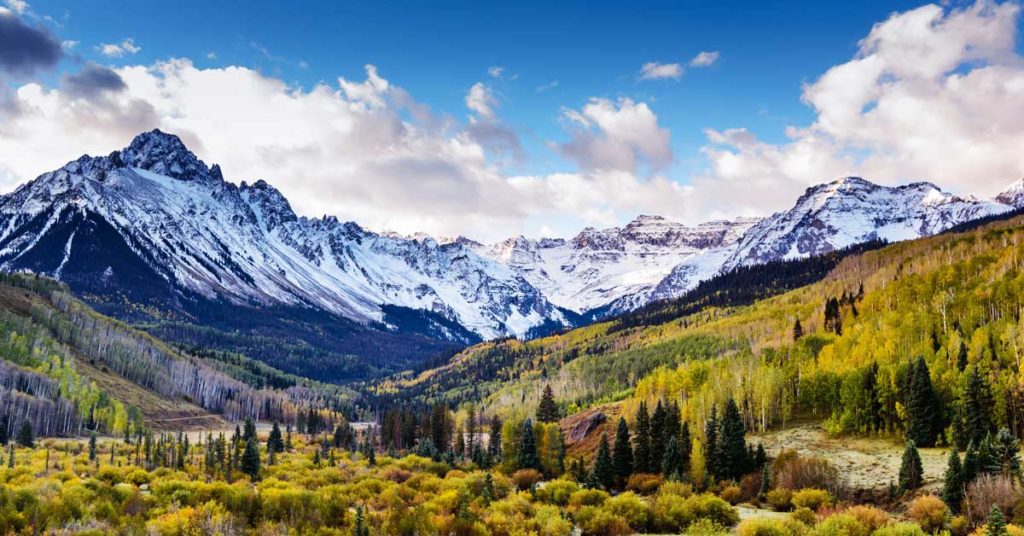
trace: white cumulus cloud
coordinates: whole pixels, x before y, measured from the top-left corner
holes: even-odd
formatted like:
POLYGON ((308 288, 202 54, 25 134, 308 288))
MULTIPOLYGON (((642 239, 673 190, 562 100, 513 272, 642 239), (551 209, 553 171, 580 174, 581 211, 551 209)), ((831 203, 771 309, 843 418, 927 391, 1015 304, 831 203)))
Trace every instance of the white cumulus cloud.
POLYGON ((717 51, 701 51, 689 62, 689 66, 697 68, 711 66, 718 61, 720 53, 717 51))

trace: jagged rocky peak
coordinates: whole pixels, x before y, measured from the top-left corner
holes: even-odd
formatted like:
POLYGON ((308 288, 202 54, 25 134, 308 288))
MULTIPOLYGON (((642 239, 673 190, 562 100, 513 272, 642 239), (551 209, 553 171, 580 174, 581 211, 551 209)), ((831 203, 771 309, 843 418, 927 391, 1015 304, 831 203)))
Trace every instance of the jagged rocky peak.
POLYGON ((1024 178, 1023 178, 1016 181, 996 196, 995 201, 1016 208, 1024 208, 1024 178))
POLYGON ((178 136, 155 129, 135 137, 129 146, 117 153, 125 166, 144 169, 148 171, 182 180, 196 181, 207 180, 223 180, 219 166, 215 165, 211 169, 184 145, 178 136))
POLYGON ((239 192, 243 199, 249 203, 257 213, 267 230, 272 230, 285 223, 299 220, 287 200, 281 192, 263 180, 257 180, 253 185, 243 181, 239 188, 239 192))

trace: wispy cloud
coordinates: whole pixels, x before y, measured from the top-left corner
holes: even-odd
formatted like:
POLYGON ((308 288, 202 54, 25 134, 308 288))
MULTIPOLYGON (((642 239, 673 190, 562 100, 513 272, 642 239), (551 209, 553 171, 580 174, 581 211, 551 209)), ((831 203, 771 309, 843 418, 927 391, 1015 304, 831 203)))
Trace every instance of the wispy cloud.
POLYGON ((711 66, 718 61, 720 54, 718 51, 702 51, 696 55, 688 64, 692 67, 697 68, 711 66))
POLYGON ((665 64, 656 62, 647 62, 641 68, 639 77, 643 80, 680 79, 683 73, 683 67, 678 63, 669 63, 665 64))
POLYGON ((559 80, 554 80, 536 87, 534 91, 537 93, 543 93, 547 91, 555 88, 559 86, 559 80))
POLYGON ((125 38, 119 43, 109 43, 101 44, 96 48, 100 53, 108 57, 122 57, 140 52, 143 49, 135 43, 133 38, 125 38))

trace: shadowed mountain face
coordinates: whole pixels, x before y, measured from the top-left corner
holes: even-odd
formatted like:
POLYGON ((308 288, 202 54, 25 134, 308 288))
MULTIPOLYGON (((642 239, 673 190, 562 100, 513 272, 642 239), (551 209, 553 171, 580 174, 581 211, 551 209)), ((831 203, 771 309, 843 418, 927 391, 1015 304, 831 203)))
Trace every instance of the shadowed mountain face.
POLYGON ((494 337, 526 335, 574 324, 593 311, 620 312, 683 293, 701 281, 732 267, 818 254, 873 239, 899 240, 932 234, 962 222, 1009 210, 1009 205, 955 197, 925 182, 890 189, 853 177, 810 188, 793 209, 766 218, 711 222, 692 227, 645 215, 618 229, 586 229, 570 240, 515 238, 487 246, 462 238, 448 242, 375 233, 331 217, 314 219, 297 216, 281 193, 263 181, 238 185, 225 181, 218 166, 209 167, 188 150, 176 136, 154 131, 138 136, 128 147, 104 157, 85 156, 26 184, 0 199, 0 269, 30 271, 58 278, 103 311, 139 324, 181 343, 243 351, 287 370, 336 381, 368 376, 411 365, 456 346, 494 337))

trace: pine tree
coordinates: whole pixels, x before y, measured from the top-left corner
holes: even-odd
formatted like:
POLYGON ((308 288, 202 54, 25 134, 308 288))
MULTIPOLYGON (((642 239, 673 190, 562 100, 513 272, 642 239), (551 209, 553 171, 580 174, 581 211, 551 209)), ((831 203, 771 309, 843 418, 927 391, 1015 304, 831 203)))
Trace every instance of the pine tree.
POLYGON ((973 442, 968 444, 963 461, 963 482, 965 486, 974 480, 979 474, 979 466, 978 455, 973 442))
POLYGON ((603 488, 607 490, 613 489, 615 484, 615 472, 608 445, 607 435, 603 434, 601 440, 593 471, 596 479, 603 488))
POLYGON ((34 435, 31 423, 27 420, 24 420, 18 432, 16 440, 18 444, 24 447, 33 448, 34 446, 34 435))
POLYGON ((959 456, 956 449, 951 449, 947 467, 944 477, 944 483, 942 493, 942 498, 947 505, 954 514, 958 514, 965 495, 965 488, 964 473, 959 456))
POLYGON ((793 340, 794 342, 798 340, 803 337, 803 329, 801 324, 799 318, 797 318, 794 323, 792 333, 793 340))
POLYGON ((356 510, 354 523, 352 536, 369 536, 369 529, 366 525, 364 517, 364 510, 362 506, 358 506, 356 510))
POLYGON ((745 427, 737 405, 733 398, 729 398, 726 404, 721 423, 721 436, 717 439, 719 456, 716 465, 718 477, 733 480, 740 480, 750 465, 745 438, 745 427))
POLYGON ((923 469, 919 453, 913 441, 908 441, 903 455, 898 477, 899 483, 899 489, 904 492, 915 490, 922 485, 923 469))
POLYGON ((682 422, 679 439, 681 463, 680 468, 680 475, 685 477, 690 472, 690 462, 692 454, 692 440, 689 428, 689 424, 686 422, 682 422))
POLYGON ((242 437, 242 441, 247 441, 251 438, 256 438, 256 429, 254 421, 250 418, 246 418, 244 422, 244 431, 242 437))
POLYGON ((990 510, 985 527, 985 536, 1008 536, 1009 533, 1002 513, 997 504, 993 504, 990 510))
POLYGON ((770 467, 768 464, 764 464, 762 470, 761 479, 761 483, 759 491, 759 497, 763 499, 767 496, 768 492, 772 490, 772 476, 770 467))
POLYGON ((260 468, 261 464, 259 452, 255 437, 254 435, 245 441, 245 448, 240 461, 240 468, 242 472, 249 476, 251 480, 255 481, 259 480, 260 468))
POLYGON ((959 371, 963 372, 968 365, 968 357, 967 346, 966 341, 961 340, 960 348, 959 348, 957 360, 957 367, 959 371))
POLYGON ((540 471, 542 469, 537 450, 536 440, 534 434, 533 425, 531 419, 526 419, 523 424, 519 448, 517 464, 519 469, 534 469, 540 471))
POLYGON ((624 418, 620 417, 618 424, 612 458, 614 471, 617 482, 621 485, 625 483, 633 471, 633 455, 630 436, 628 427, 624 418))
POLYGON ((717 416, 717 409, 716 405, 712 405, 711 412, 705 424, 705 443, 704 447, 705 467, 706 472, 714 477, 718 477, 720 473, 718 466, 718 460, 720 452, 718 442, 719 423, 717 416))
POLYGON ((548 423, 558 421, 559 415, 558 409, 554 399, 553 392, 550 385, 545 385, 537 412, 537 418, 539 422, 548 423))
POLYGON ((662 468, 662 460, 667 440, 666 433, 666 421, 668 417, 666 410, 660 400, 659 400, 652 415, 651 422, 651 438, 648 464, 645 471, 650 473, 657 474, 661 472, 662 468))
POLYGON ((650 466, 651 452, 651 429, 649 416, 645 402, 641 401, 635 419, 635 430, 633 436, 633 460, 634 468, 639 471, 644 471, 650 466))
POLYGON ((999 466, 999 472, 1005 477, 1012 478, 1015 480, 1019 479, 1021 472, 1020 456, 1019 455, 1020 448, 1019 441, 1005 428, 1000 428, 995 440, 993 447, 995 459, 999 466))
POLYGON ((273 424, 272 429, 268 436, 267 443, 267 448, 268 452, 283 452, 284 448, 284 442, 279 425, 276 421, 273 424))
POLYGON ((916 444, 925 447, 934 447, 937 435, 942 431, 941 409, 930 378, 930 372, 923 357, 919 357, 916 362, 911 373, 910 387, 907 406, 908 423, 906 432, 907 438, 916 444))
POLYGON ((489 438, 487 453, 492 462, 496 462, 500 460, 501 454, 501 441, 502 421, 496 416, 492 416, 490 423, 489 438))
POLYGON ((10 439, 8 430, 9 424, 9 420, 8 416, 4 415, 0 420, 0 445, 4 445, 8 443, 10 439))
POLYGON ((682 478, 682 456, 677 437, 674 436, 669 438, 663 453, 661 468, 661 473, 667 478, 678 480, 682 478))
POLYGON ((967 442, 973 442, 976 446, 981 444, 987 434, 991 433, 993 426, 992 411, 994 401, 988 384, 980 372, 977 366, 973 366, 969 372, 962 400, 964 421, 963 426, 967 442))
POLYGON ((90 438, 88 444, 88 458, 90 462, 96 461, 97 455, 97 440, 95 432, 90 432, 90 438))

